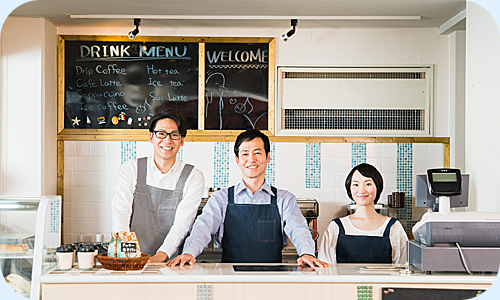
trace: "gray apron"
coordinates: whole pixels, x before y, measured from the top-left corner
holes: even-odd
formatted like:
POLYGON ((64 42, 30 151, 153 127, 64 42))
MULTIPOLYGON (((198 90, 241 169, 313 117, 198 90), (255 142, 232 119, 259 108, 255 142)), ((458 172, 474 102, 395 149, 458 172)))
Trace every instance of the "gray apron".
MULTIPOLYGON (((143 252, 153 256, 163 243, 174 222, 176 211, 179 203, 182 199, 185 183, 191 172, 194 166, 185 164, 174 190, 163 189, 147 185, 146 183, 147 171, 147 157, 137 159, 137 181, 134 194, 130 222, 130 230, 136 233, 142 253, 143 252)), ((169 259, 178 255, 178 250, 169 259)), ((183 249, 181 244, 179 249, 183 249)))

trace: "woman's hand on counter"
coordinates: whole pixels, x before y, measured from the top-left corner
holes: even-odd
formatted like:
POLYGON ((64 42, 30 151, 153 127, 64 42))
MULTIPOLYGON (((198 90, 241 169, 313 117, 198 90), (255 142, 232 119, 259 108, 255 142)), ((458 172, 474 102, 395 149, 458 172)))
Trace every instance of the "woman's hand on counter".
POLYGON ((297 262, 299 266, 304 265, 308 265, 312 267, 327 267, 330 265, 329 264, 318 259, 312 256, 312 255, 305 254, 303 255, 297 259, 297 262))
POLYGON ((177 265, 181 266, 181 267, 185 265, 185 264, 194 265, 194 264, 196 260, 191 254, 186 253, 178 256, 175 258, 167 262, 166 266, 172 267, 177 265))
POLYGON ((159 251, 155 254, 155 255, 148 260, 148 263, 162 263, 169 259, 168 255, 165 252, 159 251))

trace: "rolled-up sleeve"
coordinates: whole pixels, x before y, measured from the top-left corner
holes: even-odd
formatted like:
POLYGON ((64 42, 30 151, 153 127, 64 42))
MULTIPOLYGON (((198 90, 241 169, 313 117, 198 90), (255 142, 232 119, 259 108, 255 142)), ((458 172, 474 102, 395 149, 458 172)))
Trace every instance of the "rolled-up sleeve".
POLYGON ((198 216, 190 234, 186 240, 184 245, 183 254, 190 254, 194 257, 200 255, 211 239, 211 235, 218 232, 224 220, 224 215, 227 205, 227 190, 220 190, 220 191, 213 193, 204 207, 202 214, 198 216))
POLYGON ((408 239, 406 233, 404 229, 399 221, 398 221, 393 224, 390 230, 390 238, 392 249, 392 262, 395 264, 404 264, 406 261, 406 242, 408 239))
POLYGON ((330 263, 336 263, 336 246, 338 234, 338 226, 335 222, 331 222, 330 224, 323 234, 323 237, 319 246, 318 259, 330 263))

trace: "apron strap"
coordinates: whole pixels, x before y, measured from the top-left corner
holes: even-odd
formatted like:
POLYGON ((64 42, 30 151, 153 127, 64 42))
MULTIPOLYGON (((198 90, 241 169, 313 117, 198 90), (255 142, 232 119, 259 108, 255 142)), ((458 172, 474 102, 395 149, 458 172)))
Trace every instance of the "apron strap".
POLYGON ((194 167, 194 166, 189 164, 185 164, 182 171, 180 176, 177 182, 175 189, 175 191, 179 191, 182 192, 184 188, 186 182, 190 174, 194 167))
POLYGON ((235 186, 230 186, 232 187, 228 188, 228 205, 230 204, 234 204, 234 190, 235 186))
POLYGON ((271 196, 271 205, 276 205, 277 203, 277 189, 275 187, 271 186, 271 190, 274 195, 271 196))
POLYGON ((391 226, 396 222, 396 219, 395 218, 391 218, 389 222, 384 231, 383 236, 384 237, 389 237, 390 231, 391 226))
POLYGON ((147 157, 142 157, 137 159, 137 185, 144 185, 146 184, 147 168, 147 157))
POLYGON ((345 235, 345 230, 342 223, 339 218, 333 219, 333 221, 338 225, 339 229, 339 235, 345 235))

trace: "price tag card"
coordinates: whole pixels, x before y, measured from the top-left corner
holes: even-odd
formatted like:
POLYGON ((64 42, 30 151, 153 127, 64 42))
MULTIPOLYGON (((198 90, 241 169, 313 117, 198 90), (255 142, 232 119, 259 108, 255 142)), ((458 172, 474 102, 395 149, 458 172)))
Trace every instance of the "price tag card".
POLYGON ((128 243, 122 242, 121 245, 121 251, 124 253, 135 253, 138 251, 136 250, 137 244, 135 243, 128 243))

